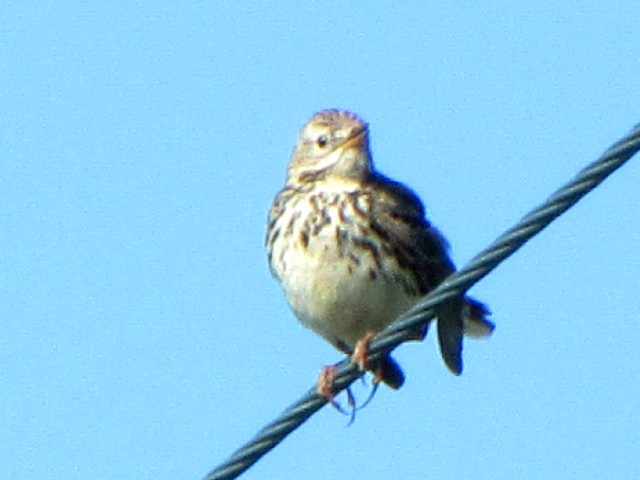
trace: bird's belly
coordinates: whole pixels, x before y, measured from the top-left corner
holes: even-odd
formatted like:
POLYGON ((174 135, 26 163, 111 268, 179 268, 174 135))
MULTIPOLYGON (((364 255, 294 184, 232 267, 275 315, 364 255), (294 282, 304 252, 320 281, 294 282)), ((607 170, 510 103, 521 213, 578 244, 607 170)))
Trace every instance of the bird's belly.
POLYGON ((389 271, 388 265, 380 265, 368 251, 355 252, 336 247, 335 237, 319 235, 306 248, 300 245, 290 245, 291 250, 287 258, 287 275, 283 276, 283 287, 289 302, 296 315, 301 322, 337 346, 341 344, 352 348, 359 339, 370 331, 379 332, 392 322, 397 316, 415 303, 416 297, 408 294, 402 282, 398 281, 401 272, 389 271))

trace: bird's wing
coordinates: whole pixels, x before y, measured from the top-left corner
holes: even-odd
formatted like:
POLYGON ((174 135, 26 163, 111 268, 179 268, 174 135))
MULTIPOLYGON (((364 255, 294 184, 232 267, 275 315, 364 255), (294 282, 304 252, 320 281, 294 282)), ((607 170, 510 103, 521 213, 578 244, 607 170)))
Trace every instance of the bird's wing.
MULTIPOLYGON (((448 244, 440 232, 428 222, 425 216, 425 208, 415 193, 403 185, 381 176, 377 176, 372 179, 373 190, 372 215, 372 228, 382 236, 396 257, 401 268, 408 270, 414 275, 421 294, 425 294, 433 289, 456 269, 448 254, 448 244)), ((464 298, 453 300, 439 308, 437 329, 441 353, 448 368, 456 375, 462 372, 462 357, 463 313, 464 298)))

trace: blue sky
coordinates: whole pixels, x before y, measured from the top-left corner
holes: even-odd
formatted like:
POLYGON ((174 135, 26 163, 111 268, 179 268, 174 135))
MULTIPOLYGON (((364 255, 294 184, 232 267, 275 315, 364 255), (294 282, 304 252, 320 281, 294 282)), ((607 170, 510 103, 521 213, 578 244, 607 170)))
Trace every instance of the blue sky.
MULTIPOLYGON (((356 110, 370 123, 374 158, 382 172, 410 184, 424 199, 431 219, 450 238, 456 262, 461 265, 640 121, 640 12, 636 2, 498 2, 381 2, 365 9, 360 2, 195 3, 180 6, 157 2, 24 2, 4 5, 0 18, 0 479, 78 479, 91 478, 150 479, 201 478, 311 386, 321 366, 342 359, 337 351, 296 322, 267 267, 263 246, 266 211, 279 188, 299 129, 313 112, 330 106, 356 110)), ((332 409, 323 409, 247 473, 246 478, 464 479, 631 478, 640 470, 640 332, 637 301, 640 272, 640 159, 635 158, 471 291, 491 306, 498 327, 490 340, 465 343, 465 373, 457 379, 444 368, 433 338, 398 349, 396 354, 408 380, 398 393, 382 388, 352 426, 332 409)))

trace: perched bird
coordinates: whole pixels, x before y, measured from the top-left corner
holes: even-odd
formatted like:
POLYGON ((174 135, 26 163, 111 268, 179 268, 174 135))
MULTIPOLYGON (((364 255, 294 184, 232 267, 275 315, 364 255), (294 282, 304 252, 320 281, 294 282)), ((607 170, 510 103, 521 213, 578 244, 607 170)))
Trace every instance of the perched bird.
MULTIPOLYGON (((404 383, 404 374, 396 362, 388 355, 372 365, 366 364, 366 348, 373 335, 381 331, 455 270, 449 255, 447 242, 425 217, 425 209, 416 194, 406 186, 384 176, 375 169, 370 152, 367 124, 355 114, 344 110, 331 109, 315 113, 303 127, 289 163, 285 187, 277 194, 269 214, 266 241, 270 269, 281 285, 288 301, 299 321, 326 339, 339 350, 350 355, 363 368, 373 372, 377 381, 381 381, 393 388, 399 388, 404 383)), ((456 375, 462 372, 462 334, 476 337, 490 335, 495 326, 485 318, 490 312, 485 305, 471 298, 462 296, 441 307, 437 315, 437 331, 441 353, 448 368, 456 375)), ((325 371, 320 377, 318 391, 331 397, 330 375, 325 371)), ((426 330, 417 334, 422 339, 426 330)))

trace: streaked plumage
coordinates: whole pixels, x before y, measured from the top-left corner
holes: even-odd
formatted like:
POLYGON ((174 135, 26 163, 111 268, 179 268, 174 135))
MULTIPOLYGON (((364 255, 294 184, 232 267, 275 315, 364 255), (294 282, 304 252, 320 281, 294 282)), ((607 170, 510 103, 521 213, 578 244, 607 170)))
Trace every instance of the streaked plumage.
MULTIPOLYGON (((423 205, 415 193, 407 187, 384 176, 374 169, 370 153, 367 124, 354 114, 340 110, 325 110, 314 115, 303 128, 289 165, 286 185, 276 198, 269 214, 267 246, 270 269, 283 287, 286 297, 298 319, 343 352, 351 354, 357 342, 370 332, 379 332, 415 303, 417 299, 435 287, 454 270, 445 239, 426 219, 423 205)), ((483 336, 491 333, 493 325, 485 318, 489 310, 480 302, 464 297, 450 303, 439 311, 437 325, 439 342, 444 361, 453 373, 458 374, 462 371, 462 335, 483 336)), ((396 363, 389 356, 374 367, 383 381, 396 389, 405 378, 396 363)))

